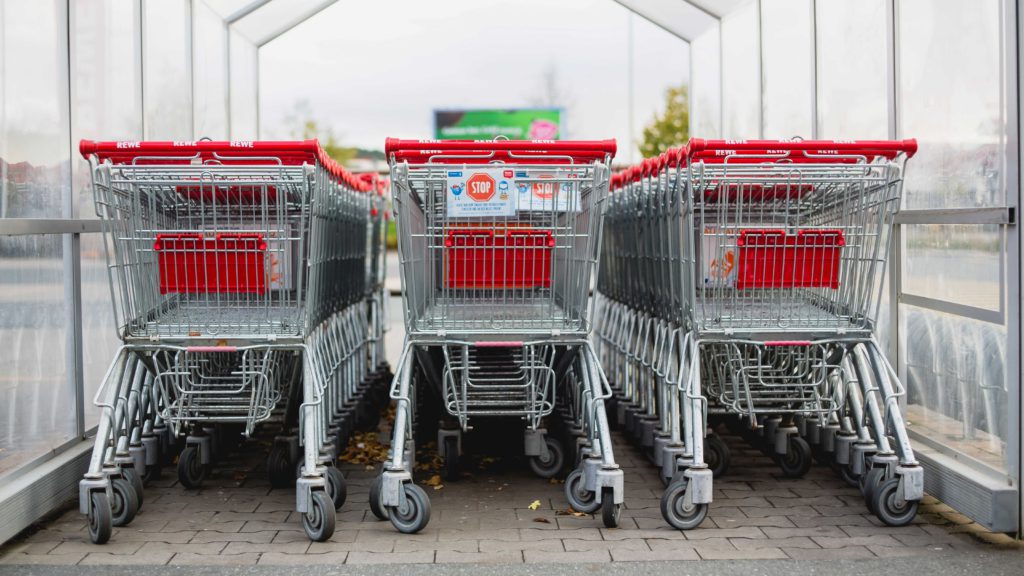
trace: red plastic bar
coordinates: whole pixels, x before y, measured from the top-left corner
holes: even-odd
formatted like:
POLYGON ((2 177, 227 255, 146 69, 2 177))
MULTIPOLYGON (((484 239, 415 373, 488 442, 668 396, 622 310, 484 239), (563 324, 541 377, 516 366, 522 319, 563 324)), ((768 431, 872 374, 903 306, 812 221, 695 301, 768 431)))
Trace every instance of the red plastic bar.
POLYGON ((153 249, 158 253, 160 293, 265 293, 267 289, 266 244, 261 234, 235 233, 220 233, 214 238, 206 238, 200 233, 183 233, 179 234, 157 234, 153 249))
POLYGON ((839 288, 840 256, 842 247, 845 243, 842 230, 802 230, 794 235, 779 229, 756 230, 748 229, 741 231, 738 241, 738 268, 736 282, 736 289, 818 288, 825 287, 835 289, 839 288))
MULTIPOLYGON (((901 154, 906 154, 908 158, 916 153, 918 146, 916 139, 893 140, 711 140, 696 138, 690 140, 685 149, 685 157, 691 161, 699 159, 711 163, 717 158, 723 159, 735 155, 784 156, 795 161, 805 162, 818 160, 816 156, 864 156, 868 158, 883 157, 893 159, 901 154)), ((771 159, 760 159, 761 163, 771 159)))

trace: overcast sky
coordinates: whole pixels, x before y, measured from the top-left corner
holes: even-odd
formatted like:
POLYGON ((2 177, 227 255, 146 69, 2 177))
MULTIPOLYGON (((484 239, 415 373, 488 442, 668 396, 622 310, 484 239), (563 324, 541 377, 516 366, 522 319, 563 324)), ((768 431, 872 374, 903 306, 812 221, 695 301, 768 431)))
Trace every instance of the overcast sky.
POLYGON ((610 0, 341 0, 261 49, 260 68, 261 138, 292 137, 297 104, 305 100, 314 119, 331 128, 344 144, 381 150, 385 137, 432 138, 434 108, 487 107, 509 108, 536 105, 543 99, 545 71, 553 70, 566 108, 567 138, 618 138, 620 160, 629 161, 629 149, 638 140, 643 126, 662 105, 665 88, 689 81, 688 44, 639 17, 630 18, 628 10, 610 0), (633 130, 630 134, 628 45, 630 19, 633 27, 633 130))

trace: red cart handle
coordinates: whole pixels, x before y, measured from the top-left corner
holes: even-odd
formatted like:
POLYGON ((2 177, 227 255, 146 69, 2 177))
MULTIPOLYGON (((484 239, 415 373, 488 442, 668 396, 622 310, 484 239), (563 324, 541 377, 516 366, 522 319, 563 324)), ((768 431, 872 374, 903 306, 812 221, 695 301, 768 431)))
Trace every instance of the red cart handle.
POLYGON ((497 161, 512 163, 564 163, 564 157, 570 157, 574 162, 593 163, 614 155, 617 149, 616 140, 584 141, 513 140, 406 140, 387 138, 385 144, 385 154, 396 162, 425 163, 430 162, 460 164, 486 163, 497 161))
POLYGON ((829 156, 864 156, 868 158, 884 157, 892 160, 904 153, 909 159, 916 153, 918 146, 916 139, 894 140, 708 140, 697 138, 690 140, 685 150, 685 157, 691 161, 698 160, 710 163, 716 160, 720 162, 731 156, 739 155, 760 156, 782 156, 789 160, 800 162, 811 162, 830 161, 829 156))

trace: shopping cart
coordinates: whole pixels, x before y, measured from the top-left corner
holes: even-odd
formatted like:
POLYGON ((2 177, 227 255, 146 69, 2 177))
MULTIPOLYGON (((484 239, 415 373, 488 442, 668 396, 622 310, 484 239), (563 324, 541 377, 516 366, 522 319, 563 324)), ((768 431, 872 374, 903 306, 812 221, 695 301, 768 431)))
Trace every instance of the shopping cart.
POLYGON ((336 510, 345 500, 345 480, 332 463, 345 434, 340 428, 352 415, 376 367, 367 363, 370 332, 365 306, 372 196, 369 185, 330 160, 316 142, 81 142, 80 151, 91 162, 96 212, 101 219, 118 335, 123 344, 95 398, 103 412, 89 469, 80 485, 80 509, 90 518, 90 536, 98 544, 110 538, 111 526, 128 524, 143 499, 140 472, 154 470, 179 436, 187 436, 177 464, 179 481, 187 488, 200 486, 233 431, 249 437, 260 423, 276 422, 280 431, 266 462, 272 485, 297 484, 297 505, 308 537, 325 541, 334 531, 336 510))
POLYGON ((711 477, 728 466, 728 452, 721 440, 706 438, 708 415, 741 415, 788 475, 801 476, 811 465, 812 449, 834 460, 846 478, 859 481, 870 509, 890 526, 911 522, 923 491, 923 472, 914 457, 897 402, 904 390, 872 334, 879 304, 894 215, 898 211, 904 161, 916 152, 916 141, 694 141, 612 177, 614 193, 609 205, 597 335, 605 367, 614 378, 619 419, 651 452, 669 486, 662 499, 662 513, 671 525, 685 529, 701 524, 711 498, 711 477))
POLYGON ((584 502, 576 509, 593 512, 602 507, 606 525, 616 525, 622 500, 622 473, 614 461, 602 404, 610 392, 588 341, 590 278, 596 264, 610 159, 615 150, 615 142, 485 141, 416 141, 389 139, 386 144, 398 226, 406 341, 390 395, 398 404, 390 459, 371 493, 371 508, 404 532, 418 532, 429 520, 429 499, 411 480, 414 452, 412 429, 417 395, 435 395, 449 419, 438 432, 438 444, 448 476, 456 476, 462 435, 477 417, 516 417, 526 421, 524 451, 534 472, 545 478, 559 474, 566 459, 561 443, 547 434, 543 424, 559 402, 558 390, 573 394, 580 410, 580 466, 571 476, 566 489, 584 502))

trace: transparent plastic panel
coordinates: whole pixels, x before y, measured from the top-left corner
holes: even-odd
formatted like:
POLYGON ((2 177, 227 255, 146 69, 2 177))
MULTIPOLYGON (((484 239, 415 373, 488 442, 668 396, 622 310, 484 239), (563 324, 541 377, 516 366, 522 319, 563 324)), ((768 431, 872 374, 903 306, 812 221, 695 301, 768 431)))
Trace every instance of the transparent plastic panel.
POLYGON ((762 42, 763 138, 788 138, 798 136, 809 140, 812 136, 813 116, 813 32, 811 0, 761 0, 762 29, 761 34, 762 42))
POLYGON ((712 29, 700 36, 691 43, 691 60, 692 64, 691 79, 691 136, 703 138, 719 138, 721 134, 722 77, 720 43, 721 45, 721 28, 716 24, 712 29))
POLYGON ((67 166, 70 153, 68 90, 66 2, 53 0, 42 0, 34 2, 0 2, 0 132, 0 218, 58 218, 68 216, 65 205, 70 193, 70 174, 67 166))
POLYGON ((228 67, 228 46, 227 29, 221 17, 202 1, 193 2, 194 17, 193 22, 193 61, 194 133, 197 139, 207 137, 216 140, 229 139, 228 67))
POLYGON ((193 135, 192 100, 191 36, 191 13, 189 0, 163 0, 159 2, 143 2, 143 49, 145 124, 145 138, 153 140, 191 140, 193 135))
POLYGON ((885 0, 829 0, 816 3, 818 107, 818 137, 829 139, 863 139, 884 138, 888 137, 887 69, 885 0))
POLYGON ((920 147, 906 175, 903 207, 917 209, 1005 205, 1003 180, 1005 113, 1002 102, 1000 0, 977 0, 969 3, 956 0, 900 0, 899 5, 898 53, 900 58, 900 136, 919 138, 920 147))
POLYGON ((0 430, 0 476, 58 447, 75 436, 75 396, 69 386, 66 368, 67 311, 64 291, 62 238, 56 235, 0 237, 0 351, 0 430))
POLYGON ((1000 310, 1000 287, 1003 281, 1001 273, 1005 249, 1002 227, 997 225, 902 225, 904 241, 902 271, 902 288, 903 292, 990 310, 1000 310))
POLYGON ((750 2, 721 20, 722 45, 723 137, 741 139, 758 138, 760 133, 760 106, 759 37, 758 6, 757 2, 750 2))
POLYGON ((249 40, 233 30, 230 34, 230 98, 231 138, 235 140, 252 140, 258 138, 258 50, 249 40))
POLYGON ((1007 471, 1007 454, 1009 397, 1006 390, 1006 327, 901 304, 900 311, 901 354, 906 360, 906 385, 908 389, 906 415, 910 429, 924 437, 937 448, 958 453, 958 457, 971 459, 997 471, 1007 471))

